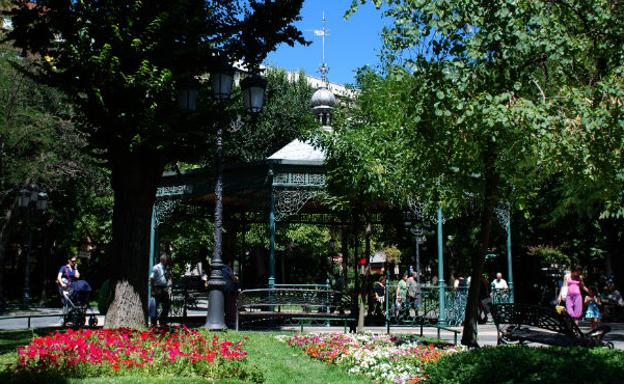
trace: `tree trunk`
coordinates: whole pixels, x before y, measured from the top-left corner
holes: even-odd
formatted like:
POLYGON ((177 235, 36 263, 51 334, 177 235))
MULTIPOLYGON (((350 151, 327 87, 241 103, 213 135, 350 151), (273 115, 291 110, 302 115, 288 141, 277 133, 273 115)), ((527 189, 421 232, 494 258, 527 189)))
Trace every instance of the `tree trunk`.
POLYGON ((606 271, 607 275, 613 275, 618 285, 621 285, 622 281, 624 281, 624 262, 622 262, 621 239, 620 231, 622 220, 615 218, 602 220, 602 227, 606 237, 606 271))
POLYGON ((348 285, 348 240, 349 242, 348 235, 348 229, 346 224, 343 223, 347 220, 343 220, 341 228, 341 243, 342 265, 342 270, 341 270, 343 281, 343 291, 346 292, 348 285))
POLYGON ((481 216, 481 250, 472 256, 472 271, 464 319, 464 325, 461 342, 464 345, 471 347, 478 347, 477 339, 478 321, 479 296, 481 276, 483 272, 485 259, 485 255, 490 247, 491 234, 497 195, 499 177, 495 168, 496 162, 496 153, 491 142, 484 154, 485 169, 483 210, 481 216))
POLYGON ((149 246, 151 215, 156 189, 162 175, 163 167, 157 156, 142 154, 126 154, 116 156, 111 163, 111 176, 114 200, 112 231, 111 257, 113 261, 111 270, 112 286, 111 300, 105 323, 106 328, 130 327, 141 328, 146 326, 146 321, 149 246))
MULTIPOLYGON (((358 321, 357 332, 363 332, 365 324, 365 316, 367 311, 368 285, 370 277, 370 270, 368 267, 368 261, 365 266, 366 270, 364 274, 362 275, 362 279, 359 290, 358 321)), ((365 248, 363 257, 365 257, 367 261, 370 255, 370 245, 371 225, 367 224, 365 231, 365 248)), ((359 259, 357 256, 357 250, 356 252, 356 264, 359 265, 359 259)), ((359 266, 356 268, 360 268, 359 266)))
POLYGON ((13 208, 11 208, 6 211, 5 216, 4 224, 0 230, 0 307, 4 304, 5 300, 4 295, 4 272, 6 252, 6 245, 8 241, 9 236, 10 228, 12 228, 13 208))

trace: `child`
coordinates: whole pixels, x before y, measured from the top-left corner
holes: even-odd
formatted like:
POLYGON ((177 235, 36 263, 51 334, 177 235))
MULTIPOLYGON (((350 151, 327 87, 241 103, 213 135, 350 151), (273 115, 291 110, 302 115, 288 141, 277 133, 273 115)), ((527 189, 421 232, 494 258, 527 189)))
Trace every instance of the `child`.
POLYGON ((594 290, 591 286, 588 289, 588 295, 586 296, 584 301, 587 307, 585 318, 590 321, 591 327, 593 330, 597 327, 600 321, 601 315, 599 306, 602 304, 600 297, 596 295, 594 290))

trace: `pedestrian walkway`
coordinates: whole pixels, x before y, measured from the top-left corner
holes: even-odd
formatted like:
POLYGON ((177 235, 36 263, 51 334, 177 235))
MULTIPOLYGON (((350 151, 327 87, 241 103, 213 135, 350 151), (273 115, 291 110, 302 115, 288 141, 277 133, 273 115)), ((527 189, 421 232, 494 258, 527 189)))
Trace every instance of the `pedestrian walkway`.
MULTIPOLYGON (((12 311, 3 315, 0 315, 0 330, 5 330, 24 329, 28 327, 30 321, 30 328, 52 328, 62 326, 63 323, 62 308, 34 308, 29 310, 20 310, 12 311)), ((98 314, 98 324, 103 324, 105 317, 98 314)), ((92 312, 90 309, 88 313, 92 312)))
MULTIPOLYGON (((27 328, 28 319, 24 318, 17 318, 7 319, 2 317, 11 316, 40 315, 48 315, 51 317, 35 318, 31 318, 31 328, 50 328, 59 327, 62 323, 62 310, 59 308, 42 308, 36 310, 15 312, 0 317, 0 330, 22 329, 27 328)), ((485 324, 478 327, 478 341, 481 346, 495 346, 497 343, 497 333, 494 324, 485 324)), ((605 336, 605 340, 613 343, 615 348, 624 350, 624 323, 605 323, 613 330, 605 336)), ((304 328, 306 332, 326 333, 329 332, 343 332, 343 326, 312 326, 304 328)), ((390 329, 390 334, 419 334, 420 328, 399 327, 390 329)), ((425 327, 423 330, 423 335, 430 338, 437 338, 437 329, 432 327, 425 327)), ((378 333, 386 333, 386 328, 382 326, 370 327, 365 327, 365 332, 378 333)), ((442 331, 440 335, 443 340, 453 342, 453 333, 446 331, 442 331)), ((299 325, 281 327, 281 331, 290 332, 299 331, 299 325)), ((98 316, 98 324, 104 324, 105 316, 98 316)), ((581 329, 586 332, 590 329, 582 324, 581 329)), ((462 331, 462 327, 448 327, 451 329, 462 331)), ((200 312, 189 314, 199 316, 204 314, 200 312)))

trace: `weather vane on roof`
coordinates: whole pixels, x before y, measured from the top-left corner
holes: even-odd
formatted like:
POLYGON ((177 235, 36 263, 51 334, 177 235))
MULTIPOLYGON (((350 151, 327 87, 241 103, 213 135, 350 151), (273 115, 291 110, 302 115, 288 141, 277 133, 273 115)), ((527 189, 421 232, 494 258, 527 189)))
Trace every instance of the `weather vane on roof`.
POLYGON ((325 13, 323 11, 322 20, 322 29, 316 29, 312 31, 316 36, 321 37, 322 43, 322 62, 319 68, 319 73, 320 71, 322 81, 326 83, 328 82, 327 78, 327 74, 329 70, 329 68, 325 60, 325 37, 329 35, 329 31, 326 27, 327 21, 325 17, 325 13))

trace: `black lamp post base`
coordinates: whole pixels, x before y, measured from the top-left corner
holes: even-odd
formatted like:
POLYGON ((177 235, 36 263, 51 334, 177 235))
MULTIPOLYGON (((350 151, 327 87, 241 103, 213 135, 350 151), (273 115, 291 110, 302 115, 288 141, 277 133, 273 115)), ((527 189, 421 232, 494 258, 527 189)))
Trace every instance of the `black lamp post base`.
POLYGON ((205 324, 205 328, 216 331, 226 330, 227 328, 225 321, 225 299, 223 289, 224 281, 220 279, 219 283, 213 285, 209 280, 209 294, 208 301, 209 299, 208 308, 207 319, 205 324))

